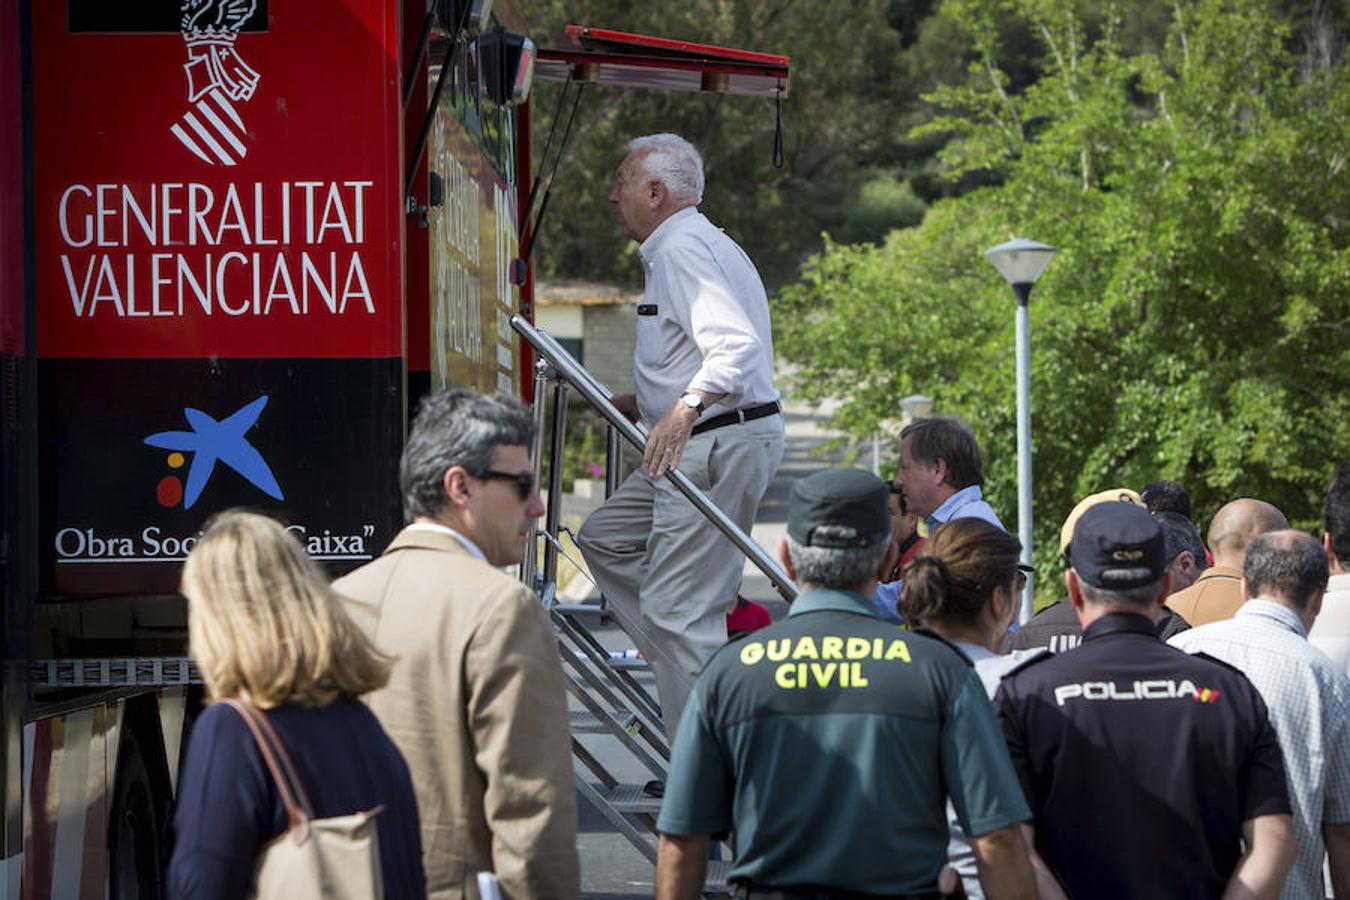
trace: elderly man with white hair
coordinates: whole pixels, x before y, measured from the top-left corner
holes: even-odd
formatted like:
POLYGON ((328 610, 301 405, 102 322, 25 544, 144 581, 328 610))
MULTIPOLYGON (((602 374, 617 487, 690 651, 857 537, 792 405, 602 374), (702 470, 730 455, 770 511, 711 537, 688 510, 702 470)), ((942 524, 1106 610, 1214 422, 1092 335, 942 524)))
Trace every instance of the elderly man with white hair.
POLYGON ((773 351, 766 291, 753 263, 736 243, 698 211, 704 184, 702 161, 695 147, 674 134, 657 134, 631 140, 609 197, 622 231, 638 243, 645 274, 644 298, 638 309, 634 394, 617 394, 611 399, 624 414, 651 424, 643 464, 586 522, 579 533, 579 545, 613 613, 653 668, 667 732, 673 734, 694 681, 707 659, 725 642, 727 598, 735 596, 744 562, 741 553, 662 476, 678 467, 743 529, 749 530, 760 501, 782 458, 784 428, 773 380, 773 351))

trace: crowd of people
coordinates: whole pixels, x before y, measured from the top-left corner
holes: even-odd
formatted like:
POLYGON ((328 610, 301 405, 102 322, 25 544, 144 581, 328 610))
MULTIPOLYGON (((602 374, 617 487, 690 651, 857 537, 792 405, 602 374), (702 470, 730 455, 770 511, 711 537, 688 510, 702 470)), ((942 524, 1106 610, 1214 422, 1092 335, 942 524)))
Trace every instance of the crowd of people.
MULTIPOLYGON (((904 651, 873 653, 879 580, 892 571, 897 547, 880 519, 889 486, 860 472, 821 472, 795 484, 784 560, 802 591, 785 620, 729 645, 710 661, 678 733, 663 813, 657 897, 696 897, 710 836, 733 833, 738 854, 732 873, 748 897, 948 896, 957 894, 951 867, 968 897, 1350 897, 1350 675, 1345 654, 1343 578, 1335 548, 1350 543, 1350 464, 1341 465, 1327 488, 1323 540, 1292 529, 1274 506, 1247 498, 1228 503, 1212 518, 1208 550, 1184 509, 1148 507, 1149 500, 1186 498, 1175 483, 1100 491, 1077 504, 1062 526, 1066 594, 1020 629, 1012 626, 1025 576, 1018 563, 1020 543, 983 511, 933 522, 924 546, 893 585, 904 651), (861 670, 802 692, 801 663, 814 675, 859 638, 861 670), (959 657, 968 676, 952 681, 944 663, 959 657), (1213 595, 1227 586, 1229 570, 1238 599, 1213 595), (1196 610, 1209 613, 1190 623, 1175 609, 1196 610)), ((926 430, 964 430, 955 419, 926 420, 926 430)))
MULTIPOLYGON (((950 416, 917 419, 900 434, 898 471, 891 484, 858 469, 825 469, 793 483, 780 560, 800 591, 784 619, 765 625, 736 594, 741 559, 662 477, 677 468, 747 529, 784 450, 764 289, 743 251, 696 210, 704 179, 696 150, 672 134, 634 140, 610 196, 623 231, 639 243, 648 289, 639 310, 635 395, 615 395, 616 408, 651 423, 643 464, 580 530, 579 543, 610 607, 651 664, 672 749, 669 779, 648 786, 661 801, 656 897, 697 898, 715 843, 732 846, 731 884, 742 899, 983 896, 991 898, 1350 898, 1350 568, 1350 463, 1338 467, 1327 490, 1322 541, 1295 530, 1272 504, 1244 497, 1220 508, 1202 541, 1184 488, 1172 482, 1098 490, 1071 509, 1061 528, 1065 597, 1015 627, 1027 576, 1019 545, 984 498, 981 450, 969 428, 950 416)), ((544 510, 530 457, 533 418, 516 399, 459 389, 426 397, 415 417, 399 468, 406 525, 380 557, 330 585, 283 526, 261 515, 233 510, 214 519, 183 568, 192 649, 213 703, 196 719, 179 783, 169 893, 175 897, 244 897, 284 834, 302 840, 313 821, 342 820, 390 898, 577 898, 576 794, 563 675, 546 610, 512 574, 544 510)))

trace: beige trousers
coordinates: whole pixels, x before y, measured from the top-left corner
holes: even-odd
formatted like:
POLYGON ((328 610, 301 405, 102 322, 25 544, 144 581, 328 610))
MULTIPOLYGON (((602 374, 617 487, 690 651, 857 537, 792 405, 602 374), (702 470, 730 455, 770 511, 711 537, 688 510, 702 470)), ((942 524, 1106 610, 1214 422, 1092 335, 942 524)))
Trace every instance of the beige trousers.
MULTIPOLYGON (((696 677, 712 654, 726 642, 725 615, 741 581, 744 555, 664 477, 654 479, 640 466, 584 523, 578 535, 578 545, 615 618, 650 665, 655 677, 665 730, 672 738, 696 677)), ((688 439, 678 468, 745 532, 749 533, 758 505, 781 461, 784 447, 783 416, 777 415, 711 430, 688 439)))

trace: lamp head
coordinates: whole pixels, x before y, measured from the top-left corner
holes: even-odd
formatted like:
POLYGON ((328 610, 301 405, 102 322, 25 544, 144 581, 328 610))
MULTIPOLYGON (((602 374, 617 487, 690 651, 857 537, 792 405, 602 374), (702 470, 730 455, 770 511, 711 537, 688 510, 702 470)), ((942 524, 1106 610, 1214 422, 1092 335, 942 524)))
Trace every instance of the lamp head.
POLYGON ((927 417, 932 411, 933 405, 933 400, 921 394, 914 394, 902 398, 899 402, 902 411, 913 420, 927 417))
POLYGON ((985 255, 1009 284, 1015 286, 1024 285, 1028 288, 1035 283, 1058 251, 1056 247, 1021 238, 1014 238, 1009 241, 985 251, 985 255))

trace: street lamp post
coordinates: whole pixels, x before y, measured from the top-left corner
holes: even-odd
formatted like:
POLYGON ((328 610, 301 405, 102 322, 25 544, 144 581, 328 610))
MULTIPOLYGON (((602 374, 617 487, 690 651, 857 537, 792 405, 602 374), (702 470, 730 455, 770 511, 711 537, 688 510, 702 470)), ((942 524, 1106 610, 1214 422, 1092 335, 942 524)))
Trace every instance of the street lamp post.
POLYGON ((933 402, 930 398, 920 394, 914 394, 902 398, 899 402, 903 415, 903 424, 907 426, 909 422, 929 416, 932 412, 933 402))
MULTIPOLYGON (((899 401, 902 413, 899 424, 902 429, 914 420, 928 416, 932 412, 933 401, 926 396, 916 394, 906 396, 899 401)), ((879 476, 881 472, 881 437, 882 433, 879 429, 872 436, 872 465, 873 473, 879 476)))
MULTIPOLYGON (((1054 247, 1021 238, 1014 239, 985 251, 985 255, 1013 289, 1017 302, 1015 325, 1016 335, 1016 382, 1019 536, 1022 546, 1022 561, 1028 566, 1032 565, 1032 536, 1033 532, 1030 363, 1029 299, 1032 288, 1057 251, 1054 247)), ((1022 600, 1018 622, 1025 623, 1032 615, 1034 595, 1033 579, 1029 575, 1022 600)))

